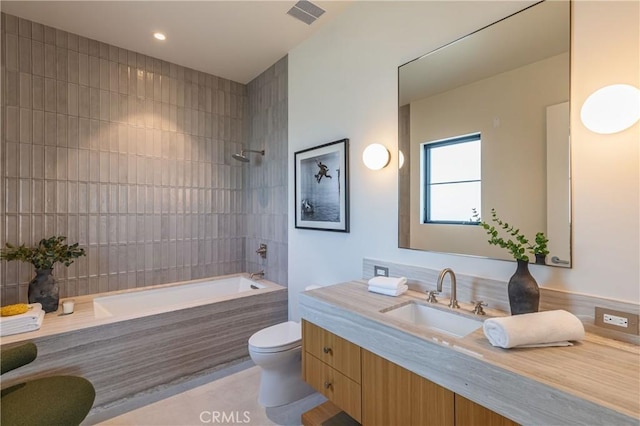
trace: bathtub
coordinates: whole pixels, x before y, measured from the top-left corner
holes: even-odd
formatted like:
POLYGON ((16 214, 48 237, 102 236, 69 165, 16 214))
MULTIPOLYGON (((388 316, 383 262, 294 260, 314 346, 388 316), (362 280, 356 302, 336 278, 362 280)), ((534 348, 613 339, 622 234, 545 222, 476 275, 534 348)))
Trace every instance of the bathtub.
POLYGON ((52 374, 80 375, 90 380, 96 389, 96 399, 92 412, 97 413, 125 402, 132 397, 167 388, 206 375, 248 359, 248 338, 261 329, 287 320, 287 288, 266 280, 252 281, 246 273, 228 276, 217 277, 103 294, 75 297, 75 312, 70 315, 60 315, 60 311, 46 314, 41 330, 2 338, 2 348, 14 346, 27 341, 33 341, 38 347, 38 356, 35 361, 13 372, 2 374, 3 387, 52 374))
POLYGON ((148 314, 158 312, 170 311, 213 303, 222 298, 230 296, 241 297, 253 293, 258 290, 267 288, 269 284, 263 284, 249 279, 241 275, 223 278, 212 278, 187 282, 180 284, 93 298, 93 305, 95 318, 100 318, 129 315, 133 313, 148 314))

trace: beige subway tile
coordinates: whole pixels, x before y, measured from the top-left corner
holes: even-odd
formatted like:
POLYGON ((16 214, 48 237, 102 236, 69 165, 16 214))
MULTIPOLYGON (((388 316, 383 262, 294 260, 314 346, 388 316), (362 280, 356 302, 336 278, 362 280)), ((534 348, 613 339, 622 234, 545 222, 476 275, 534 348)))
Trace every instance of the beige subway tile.
POLYGON ((85 86, 89 86, 90 81, 89 74, 89 59, 88 55, 79 52, 78 57, 78 81, 80 85, 85 86))
POLYGON ((44 48, 44 76, 46 77, 55 79, 57 75, 57 63, 56 48, 54 45, 45 43, 44 48))
POLYGON ((68 116, 68 146, 71 148, 79 148, 79 121, 78 117, 72 116, 68 116))
POLYGON ((76 51, 68 51, 68 62, 67 67, 68 67, 67 71, 68 81, 71 83, 77 84, 80 82, 79 77, 80 70, 79 67, 79 53, 76 51))
MULTIPOLYGON (((53 214, 56 213, 57 187, 55 181, 51 180, 45 180, 45 185, 44 189, 45 197, 45 213, 53 214)), ((52 227, 55 231, 55 218, 48 216, 45 220, 45 228, 48 233, 52 227)))
POLYGON ((21 108, 19 118, 20 123, 19 124, 20 130, 19 139, 21 143, 32 143, 32 110, 30 109, 21 108))
POLYGON ((45 176, 44 147, 39 145, 32 145, 32 164, 31 177, 35 179, 43 179, 45 176))
POLYGON ((109 90, 110 88, 109 62, 107 59, 99 59, 99 88, 103 90, 109 90))
POLYGON ((67 113, 71 116, 78 116, 79 110, 79 103, 78 92, 79 88, 77 84, 69 83, 67 86, 67 113))
MULTIPOLYGON (((78 177, 78 171, 79 163, 78 165, 79 156, 78 149, 73 148, 69 148, 67 154, 68 167, 68 171, 67 178, 72 181, 77 181, 78 177)), ((72 212, 76 211, 75 209, 70 211, 72 212)))
POLYGON ((44 78, 44 110, 50 112, 57 112, 56 84, 55 79, 51 78, 44 78))
POLYGON ((68 83, 65 81, 57 81, 56 88, 56 109, 59 114, 68 114, 68 83))
POLYGON ((56 179, 56 175, 57 169, 56 170, 57 152, 57 148, 54 146, 45 146, 44 155, 44 165, 45 179, 56 179))
MULTIPOLYGON (((61 47, 57 47, 56 52, 56 63, 57 79, 59 80, 68 81, 68 52, 66 48, 61 47)), ((65 39, 66 42, 66 36, 65 39)))
POLYGON ((91 87, 89 90, 89 115, 91 119, 100 120, 100 93, 99 89, 91 87))
POLYGON ((32 84, 31 93, 32 91, 32 106, 34 110, 44 110, 44 78, 37 76, 32 76, 31 80, 32 84))
POLYGON ((68 116, 63 114, 57 114, 56 119, 57 117, 57 135, 56 139, 57 141, 57 145, 64 147, 68 146, 68 116))
POLYGON ((31 179, 32 189, 32 212, 36 214, 40 214, 44 213, 44 181, 40 179, 31 179))
POLYGON ((71 51, 77 52, 78 50, 79 36, 75 34, 69 33, 67 35, 67 48, 71 51))

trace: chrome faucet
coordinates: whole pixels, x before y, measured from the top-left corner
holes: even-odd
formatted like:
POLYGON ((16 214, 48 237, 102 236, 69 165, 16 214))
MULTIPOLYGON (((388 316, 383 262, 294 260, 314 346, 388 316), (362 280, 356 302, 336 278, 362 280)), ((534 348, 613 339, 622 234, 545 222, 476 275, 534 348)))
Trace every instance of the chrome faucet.
POLYGON ((265 274, 264 270, 259 270, 261 271, 255 272, 250 274, 250 279, 254 280, 253 279, 257 276, 261 278, 259 279, 263 279, 265 274))
POLYGON ((444 268, 440 273, 437 282, 437 291, 442 292, 443 279, 448 272, 450 274, 451 288, 451 293, 450 302, 448 306, 451 308, 460 308, 457 301, 456 296, 457 296, 456 291, 456 278, 453 270, 449 268, 444 268))

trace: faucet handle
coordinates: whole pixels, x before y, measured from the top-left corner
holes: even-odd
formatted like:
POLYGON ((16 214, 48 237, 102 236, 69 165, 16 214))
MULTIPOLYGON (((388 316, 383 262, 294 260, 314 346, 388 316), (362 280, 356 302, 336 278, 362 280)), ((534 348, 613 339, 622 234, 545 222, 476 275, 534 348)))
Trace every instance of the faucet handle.
POLYGON ((483 306, 488 306, 488 304, 483 301, 470 301, 475 305, 474 308, 473 313, 477 315, 485 315, 485 313, 483 309, 483 306))
POLYGON ((437 291, 427 291, 427 301, 430 303, 436 303, 438 302, 436 296, 437 295, 441 293, 437 291))

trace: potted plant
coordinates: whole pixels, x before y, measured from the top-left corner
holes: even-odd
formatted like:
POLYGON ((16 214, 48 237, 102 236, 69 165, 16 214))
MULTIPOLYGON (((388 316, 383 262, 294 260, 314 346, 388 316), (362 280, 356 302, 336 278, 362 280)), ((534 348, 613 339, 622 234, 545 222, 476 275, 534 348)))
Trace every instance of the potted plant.
POLYGON ((23 244, 17 247, 7 243, 5 248, 0 251, 0 259, 9 261, 16 260, 31 263, 36 271, 36 277, 29 283, 28 296, 29 303, 41 303, 45 312, 52 312, 58 310, 59 296, 59 288, 52 274, 52 270, 56 263, 62 263, 66 266, 71 265, 75 259, 85 255, 85 250, 77 243, 70 245, 65 244, 66 236, 53 236, 47 239, 42 239, 36 247, 27 247, 23 244))
POLYGON ((549 252, 547 248, 548 239, 542 231, 537 233, 533 243, 516 228, 499 218, 495 209, 491 209, 491 221, 495 223, 497 227, 481 220, 478 212, 474 209, 474 221, 480 224, 489 236, 489 244, 505 248, 511 253, 517 263, 516 273, 509 279, 508 291, 510 307, 512 315, 534 312, 539 310, 539 288, 534 278, 530 273, 528 267, 529 257, 526 253, 534 254, 537 263, 545 264, 545 257, 549 252), (500 236, 499 228, 507 237, 500 236))

